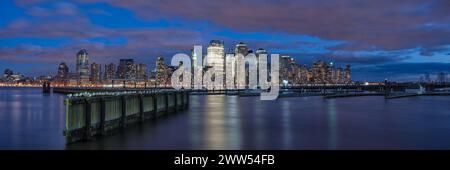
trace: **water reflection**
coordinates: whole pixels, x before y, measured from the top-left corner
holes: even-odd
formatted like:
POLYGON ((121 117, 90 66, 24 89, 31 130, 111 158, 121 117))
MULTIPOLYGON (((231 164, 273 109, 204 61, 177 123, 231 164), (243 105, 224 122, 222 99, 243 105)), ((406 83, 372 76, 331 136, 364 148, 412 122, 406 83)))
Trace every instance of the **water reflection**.
POLYGON ((189 109, 195 111, 190 112, 189 121, 189 126, 190 142, 194 149, 200 149, 202 144, 202 136, 203 134, 201 124, 202 119, 200 119, 202 110, 201 112, 200 108, 203 108, 203 102, 200 98, 200 96, 199 96, 193 95, 195 96, 190 96, 190 105, 189 109))
POLYGON ((253 107, 252 109, 254 114, 253 117, 253 125, 255 133, 254 132, 255 136, 254 144, 256 148, 260 148, 264 146, 265 136, 264 125, 265 127, 264 117, 267 115, 264 115, 264 111, 266 108, 266 106, 267 105, 263 104, 268 102, 260 101, 252 99, 253 103, 253 107))
POLYGON ((235 149, 240 149, 241 147, 241 126, 239 105, 237 96, 233 96, 231 97, 227 97, 226 100, 226 113, 225 111, 226 117, 226 128, 227 130, 226 135, 227 133, 226 142, 228 147, 226 148, 235 149))
MULTIPOLYGON (((190 96, 190 105, 188 110, 137 126, 128 128, 124 133, 120 133, 92 141, 68 146, 67 149, 450 149, 450 106, 448 97, 420 97, 391 100, 385 100, 381 97, 360 97, 325 100, 320 97, 296 98, 284 98, 274 101, 260 101, 258 97, 218 96, 190 96)), ((64 138, 62 134, 65 121, 63 100, 64 96, 55 94, 43 95, 39 89, 31 89, 2 88, 0 94, 0 149, 66 149, 64 138)))
POLYGON ((330 99, 332 100, 328 100, 327 111, 328 109, 328 122, 329 136, 328 143, 329 149, 335 149, 337 148, 338 138, 337 112, 336 109, 335 99, 330 99))
POLYGON ((225 110, 224 106, 225 102, 224 97, 220 96, 211 95, 206 97, 205 110, 205 120, 204 118, 206 135, 204 139, 206 140, 206 149, 225 149, 225 127, 224 129, 225 122, 224 118, 225 114, 225 110))
POLYGON ((282 128, 283 140, 283 148, 285 149, 289 149, 291 146, 291 139, 292 141, 291 133, 292 135, 291 128, 291 113, 290 104, 290 100, 280 100, 281 104, 282 120, 283 130, 282 128))
POLYGON ((64 106, 62 102, 64 96, 56 94, 44 95, 39 88, 0 88, 0 149, 63 149, 65 142, 62 133, 65 119, 63 109, 64 106))

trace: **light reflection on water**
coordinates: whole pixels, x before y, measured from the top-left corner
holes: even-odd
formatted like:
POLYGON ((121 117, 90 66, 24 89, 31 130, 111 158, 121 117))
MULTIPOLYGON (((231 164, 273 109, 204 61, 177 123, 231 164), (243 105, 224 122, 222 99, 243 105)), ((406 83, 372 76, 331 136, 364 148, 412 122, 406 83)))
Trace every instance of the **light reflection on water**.
POLYGON ((283 129, 282 127, 283 141, 283 149, 289 149, 289 148, 291 145, 291 139, 292 141, 291 132, 291 115, 290 102, 287 100, 282 100, 280 101, 282 106, 281 108, 282 114, 282 121, 283 129))
POLYGON ((37 88, 0 88, 0 149, 64 149, 65 142, 61 132, 64 127, 65 118, 64 113, 63 96, 55 94, 42 94, 41 89, 37 88))
POLYGON ((221 149, 226 147, 225 144, 225 131, 224 126, 225 122, 224 117, 225 116, 224 109, 225 111, 224 104, 224 99, 223 97, 211 96, 206 96, 208 102, 205 103, 205 119, 203 120, 205 125, 204 130, 206 131, 204 139, 206 140, 206 149, 221 149))
POLYGON ((66 146, 62 134, 65 119, 64 114, 63 96, 55 94, 47 95, 42 94, 40 89, 22 89, 2 88, 0 92, 0 149, 158 149, 450 149, 450 97, 415 97, 391 100, 385 100, 381 97, 363 97, 332 99, 326 100, 320 97, 290 98, 282 98, 275 101, 260 101, 258 97, 216 96, 191 96, 188 110, 139 125, 133 126, 121 133, 87 142, 66 146))
POLYGON ((337 114, 336 110, 335 99, 332 99, 328 101, 328 125, 330 133, 329 136, 329 141, 328 146, 329 144, 329 149, 336 149, 338 144, 338 128, 339 128, 337 124, 337 114))
MULTIPOLYGON (((227 120, 225 125, 227 130, 226 134, 226 143, 228 144, 228 148, 231 149, 240 149, 241 147, 241 134, 240 127, 241 129, 240 122, 241 124, 239 117, 240 114, 239 109, 238 97, 237 96, 227 97, 226 100, 225 110, 224 114, 228 114, 229 116, 228 120, 227 120)), ((224 148, 219 148, 222 149, 224 148)))

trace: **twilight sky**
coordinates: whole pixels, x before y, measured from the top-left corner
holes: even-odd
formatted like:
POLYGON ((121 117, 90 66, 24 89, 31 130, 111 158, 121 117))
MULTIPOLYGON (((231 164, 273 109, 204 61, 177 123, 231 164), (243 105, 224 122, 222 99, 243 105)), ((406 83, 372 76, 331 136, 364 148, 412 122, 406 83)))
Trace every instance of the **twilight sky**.
POLYGON ((136 61, 146 63, 153 69, 156 57, 162 55, 168 60, 176 53, 187 53, 195 45, 206 46, 211 39, 225 40, 226 52, 240 41, 246 42, 251 49, 264 48, 271 53, 288 54, 294 57, 299 64, 309 64, 318 59, 334 62, 338 65, 351 64, 353 79, 363 81, 380 81, 386 78, 401 81, 416 80, 426 71, 433 75, 441 71, 450 72, 450 0, 373 0, 369 1, 351 0, 320 1, 316 0, 160 0, 135 0, 123 1, 87 0, 59 1, 37 0, 0 0, 0 71, 10 67, 13 71, 35 76, 55 73, 60 62, 69 63, 70 71, 74 71, 75 54, 82 48, 87 49, 90 55, 90 62, 105 64, 111 62, 117 63, 120 58, 132 58, 136 61))

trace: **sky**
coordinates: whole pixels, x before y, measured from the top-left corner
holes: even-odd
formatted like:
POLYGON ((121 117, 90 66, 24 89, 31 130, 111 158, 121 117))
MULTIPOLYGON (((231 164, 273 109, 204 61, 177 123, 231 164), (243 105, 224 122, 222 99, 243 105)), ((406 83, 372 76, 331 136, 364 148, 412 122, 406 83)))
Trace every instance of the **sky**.
POLYGON ((168 62, 172 56, 178 53, 189 53, 194 45, 203 45, 204 49, 212 39, 224 40, 227 52, 240 42, 244 42, 252 49, 264 48, 271 54, 287 54, 295 58, 297 63, 310 65, 317 60, 322 60, 340 65, 350 64, 352 69, 352 79, 359 81, 381 81, 387 79, 398 81, 416 81, 428 71, 434 79, 438 72, 450 72, 450 0, 379 0, 375 1, 347 0, 215 0, 86 0, 53 1, 43 0, 0 0, 0 71, 8 68, 29 76, 56 74, 58 64, 62 62, 69 64, 70 71, 74 71, 75 55, 81 49, 87 49, 90 57, 90 62, 104 64, 112 62, 117 63, 120 58, 132 58, 137 62, 143 62, 154 68, 156 57, 164 56, 168 62))

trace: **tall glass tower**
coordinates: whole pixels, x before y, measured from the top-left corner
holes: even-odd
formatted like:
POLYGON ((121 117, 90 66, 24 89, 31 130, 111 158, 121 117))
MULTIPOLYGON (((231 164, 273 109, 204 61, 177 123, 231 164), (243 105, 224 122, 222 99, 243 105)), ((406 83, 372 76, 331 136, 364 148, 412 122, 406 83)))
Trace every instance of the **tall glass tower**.
POLYGON ((216 70, 216 72, 218 72, 222 73, 224 70, 224 62, 225 64, 224 55, 225 57, 224 48, 224 43, 218 40, 212 40, 209 45, 207 49, 206 65, 214 67, 216 70))
MULTIPOLYGON (((206 66, 212 67, 215 69, 215 73, 221 74, 221 76, 214 74, 214 79, 218 77, 222 77, 222 82, 224 82, 225 74, 224 72, 225 60, 224 43, 218 40, 212 40, 209 45, 207 49, 206 64, 206 66)), ((218 88, 222 88, 223 85, 218 86, 220 87, 215 87, 218 88)))
POLYGON ((88 54, 86 49, 82 49, 77 53, 76 60, 76 72, 80 77, 82 79, 89 79, 89 59, 88 54))

